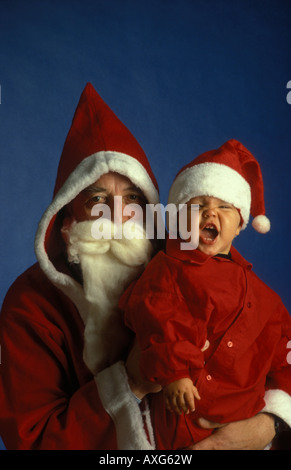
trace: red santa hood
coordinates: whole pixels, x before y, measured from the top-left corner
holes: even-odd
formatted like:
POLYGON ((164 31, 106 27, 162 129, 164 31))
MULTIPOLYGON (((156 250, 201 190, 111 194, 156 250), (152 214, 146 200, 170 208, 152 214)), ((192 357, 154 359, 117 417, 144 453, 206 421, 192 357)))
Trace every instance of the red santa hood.
POLYGON ((69 296, 72 300, 78 303, 80 285, 70 276, 57 270, 53 262, 57 255, 65 249, 60 233, 60 211, 84 189, 93 183, 104 174, 110 172, 116 172, 129 178, 133 184, 141 189, 149 202, 155 204, 159 202, 158 186, 145 153, 137 141, 97 93, 91 84, 87 84, 80 98, 62 153, 58 170, 53 199, 40 221, 35 240, 35 250, 37 258, 42 269, 50 280, 69 296))

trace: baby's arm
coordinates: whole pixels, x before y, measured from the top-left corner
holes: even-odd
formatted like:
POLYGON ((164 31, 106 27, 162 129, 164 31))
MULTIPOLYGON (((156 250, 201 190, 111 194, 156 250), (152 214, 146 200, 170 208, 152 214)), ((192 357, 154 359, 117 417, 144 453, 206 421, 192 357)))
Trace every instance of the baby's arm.
POLYGON ((163 392, 165 400, 166 408, 170 411, 174 412, 178 414, 182 414, 182 412, 188 413, 195 411, 195 398, 201 400, 197 389, 190 378, 182 378, 171 383, 167 385, 163 388, 163 392))

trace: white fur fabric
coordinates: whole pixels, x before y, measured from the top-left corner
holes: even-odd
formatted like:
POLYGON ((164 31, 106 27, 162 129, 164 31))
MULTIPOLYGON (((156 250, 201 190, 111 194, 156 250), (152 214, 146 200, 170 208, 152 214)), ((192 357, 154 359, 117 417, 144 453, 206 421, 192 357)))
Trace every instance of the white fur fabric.
POLYGON ((291 427, 291 396, 282 390, 275 389, 266 391, 264 399, 265 399, 265 406, 262 411, 263 412, 270 413, 275 415, 280 418, 291 427))
POLYGON ((119 362, 104 370, 96 376, 95 380, 102 403, 104 408, 111 417, 115 424, 118 450, 155 450, 154 436, 149 415, 149 409, 145 410, 145 421, 147 425, 148 432, 151 442, 148 441, 144 427, 144 421, 139 406, 130 389, 128 383, 126 371, 122 362, 119 362))

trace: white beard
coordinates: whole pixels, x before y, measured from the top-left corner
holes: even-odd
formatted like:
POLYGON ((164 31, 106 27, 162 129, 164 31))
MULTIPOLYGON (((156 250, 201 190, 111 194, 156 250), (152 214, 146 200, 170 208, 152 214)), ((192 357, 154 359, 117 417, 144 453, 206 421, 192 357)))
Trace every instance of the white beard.
MULTIPOLYGON (((91 236, 92 220, 78 223, 74 223, 69 229, 62 229, 67 242, 67 252, 69 262, 80 264, 82 270, 84 295, 87 301, 88 307, 84 336, 84 362, 94 375, 115 362, 121 359, 129 344, 131 334, 124 324, 122 316, 118 309, 118 304, 120 297, 128 285, 140 275, 151 258, 153 250, 150 240, 146 239, 144 230, 139 225, 139 233, 144 234, 142 239, 137 238, 129 240, 125 238, 119 239, 103 239, 97 240, 91 236)), ((106 221, 110 226, 113 234, 114 226, 110 221, 106 221)))

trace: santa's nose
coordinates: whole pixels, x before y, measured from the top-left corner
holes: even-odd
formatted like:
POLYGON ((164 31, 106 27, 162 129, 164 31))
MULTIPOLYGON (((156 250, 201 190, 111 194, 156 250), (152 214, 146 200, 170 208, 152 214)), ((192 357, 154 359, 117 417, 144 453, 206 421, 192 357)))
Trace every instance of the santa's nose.
POLYGON ((111 200, 109 201, 109 205, 111 213, 111 218, 112 222, 114 222, 118 224, 120 224, 123 222, 122 217, 123 219, 123 214, 122 216, 123 211, 122 198, 120 197, 115 197, 111 200))
POLYGON ((126 205, 121 196, 115 196, 114 199, 110 200, 108 203, 110 209, 111 217, 111 221, 115 223, 116 224, 122 224, 129 220, 133 215, 129 210, 125 210, 126 206, 126 205))

